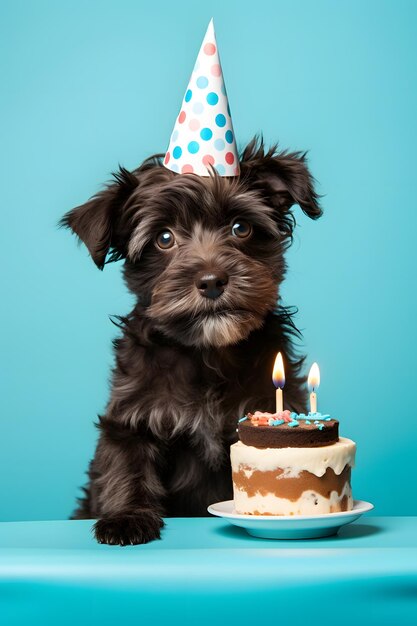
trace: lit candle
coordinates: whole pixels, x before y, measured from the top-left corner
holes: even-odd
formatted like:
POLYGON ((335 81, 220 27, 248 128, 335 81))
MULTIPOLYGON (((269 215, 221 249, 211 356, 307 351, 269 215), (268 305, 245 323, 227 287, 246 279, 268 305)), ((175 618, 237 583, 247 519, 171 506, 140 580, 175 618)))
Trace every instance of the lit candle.
POLYGON ((282 390, 285 384, 285 375, 282 356, 280 351, 275 360, 273 371, 272 379, 274 384, 276 388, 276 412, 278 413, 283 411, 283 392, 282 390))
POLYGON ((310 394, 310 413, 317 413, 317 398, 316 391, 320 384, 320 371, 317 363, 316 362, 311 366, 308 378, 308 387, 310 394))

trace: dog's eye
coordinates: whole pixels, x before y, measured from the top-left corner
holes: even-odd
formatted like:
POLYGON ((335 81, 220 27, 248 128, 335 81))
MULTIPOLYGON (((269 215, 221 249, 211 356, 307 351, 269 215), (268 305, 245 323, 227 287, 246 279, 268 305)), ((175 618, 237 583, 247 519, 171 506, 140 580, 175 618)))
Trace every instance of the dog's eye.
POLYGON ((167 230, 165 230, 160 232, 156 238, 156 243, 159 248, 164 249, 168 249, 173 247, 175 243, 175 238, 171 231, 167 230))
POLYGON ((252 231, 252 227, 251 226, 248 222, 242 220, 238 220, 233 223, 232 228, 232 234, 237 237, 241 238, 245 238, 249 236, 250 235, 252 231))

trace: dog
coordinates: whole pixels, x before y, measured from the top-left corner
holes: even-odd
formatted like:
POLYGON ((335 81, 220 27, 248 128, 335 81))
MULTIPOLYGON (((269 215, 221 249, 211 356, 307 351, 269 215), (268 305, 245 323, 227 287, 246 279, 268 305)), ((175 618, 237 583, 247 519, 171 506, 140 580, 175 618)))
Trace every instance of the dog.
POLYGON ((209 177, 174 173, 163 166, 161 154, 152 156, 133 172, 120 168, 106 188, 83 205, 68 212, 60 224, 72 230, 85 245, 99 270, 109 262, 124 260, 123 275, 128 288, 136 297, 136 303, 129 316, 113 318, 122 333, 114 342, 115 360, 110 398, 104 415, 98 416, 99 441, 88 471, 89 480, 72 519, 97 519, 93 529, 98 542, 116 545, 141 544, 159 538, 164 517, 206 516, 208 504, 233 498, 229 450, 237 438, 237 419, 250 410, 274 411, 275 397, 271 377, 275 355, 281 350, 286 362, 285 408, 300 412, 306 409, 305 379, 301 372, 303 361, 295 344, 299 334, 292 317, 293 311, 280 305, 280 286, 286 271, 285 252, 291 243, 296 222, 291 208, 297 204, 307 216, 315 220, 323 214, 304 153, 266 149, 263 140, 255 137, 240 154, 240 176, 220 177, 213 168, 209 177))

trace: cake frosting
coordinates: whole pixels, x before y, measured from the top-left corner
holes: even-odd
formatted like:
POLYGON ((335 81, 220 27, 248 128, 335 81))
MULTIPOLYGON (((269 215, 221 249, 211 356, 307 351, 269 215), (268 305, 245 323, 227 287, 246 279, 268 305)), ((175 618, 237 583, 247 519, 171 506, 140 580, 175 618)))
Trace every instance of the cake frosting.
POLYGON ((315 515, 350 510, 353 504, 350 480, 351 470, 355 463, 356 444, 352 440, 338 436, 338 421, 320 414, 298 415, 285 411, 278 415, 265 414, 257 412, 239 421, 239 441, 231 446, 231 459, 235 510, 241 514, 286 515, 315 515))
POLYGON ((247 445, 251 445, 260 448, 309 447, 317 447, 337 443, 339 436, 339 422, 328 415, 318 413, 306 415, 298 415, 289 411, 283 411, 278 418, 273 414, 256 412, 239 421, 238 429, 240 440, 247 445))
POLYGON ((263 472, 272 471, 283 467, 287 472, 291 469, 291 475, 296 476, 302 471, 306 471, 319 477, 323 476, 329 467, 336 474, 340 475, 346 465, 354 466, 356 444, 351 440, 340 436, 338 443, 327 446, 304 448, 268 448, 262 449, 245 445, 241 440, 231 446, 231 454, 232 468, 239 466, 248 465, 263 472))

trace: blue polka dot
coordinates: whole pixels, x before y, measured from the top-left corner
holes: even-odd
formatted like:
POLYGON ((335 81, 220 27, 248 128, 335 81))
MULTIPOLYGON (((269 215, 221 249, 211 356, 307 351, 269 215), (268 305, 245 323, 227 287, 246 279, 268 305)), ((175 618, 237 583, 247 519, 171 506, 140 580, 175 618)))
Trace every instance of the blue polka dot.
POLYGON ((215 116, 215 121, 218 127, 224 127, 226 123, 226 119, 224 115, 223 114, 219 114, 215 116))
POLYGON ((219 99, 218 95, 215 92, 211 92, 207 95, 206 99, 209 105, 215 105, 217 104, 219 99))
POLYGON ((225 166, 221 164, 218 164, 214 166, 217 171, 220 175, 224 175, 225 173, 225 166))
POLYGON ((203 140, 207 141, 211 139, 213 134, 210 128, 203 128, 200 132, 200 136, 203 140))
POLYGON ((179 172, 179 168, 177 164, 173 163, 174 164, 170 164, 169 169, 170 169, 175 172, 179 172))
POLYGON ((171 138, 172 142, 175 142, 177 140, 178 136, 178 130, 174 130, 173 134, 172 132, 172 136, 171 138))
POLYGON ((220 151, 224 149, 225 147, 225 142, 221 139, 216 139, 214 142, 214 147, 218 150, 220 151))
POLYGON ((231 130, 227 130, 229 131, 226 131, 225 136, 226 141, 230 144, 233 142, 233 132, 231 130))
POLYGON ((196 83, 198 87, 202 89, 207 87, 208 83, 208 81, 207 77, 203 76, 199 76, 201 77, 198 77, 196 83))
POLYGON ((196 102, 193 106, 193 112, 197 114, 201 114, 203 112, 204 108, 203 104, 200 102, 196 102))
POLYGON ((180 158, 182 154, 182 150, 181 147, 177 146, 176 146, 173 151, 172 154, 175 159, 176 159, 180 158))
POLYGON ((199 143, 195 141, 191 141, 188 145, 188 151, 192 154, 194 154, 198 152, 199 150, 199 143))
POLYGON ((192 96, 192 91, 189 89, 188 89, 185 95, 185 102, 189 102, 191 100, 192 96))

